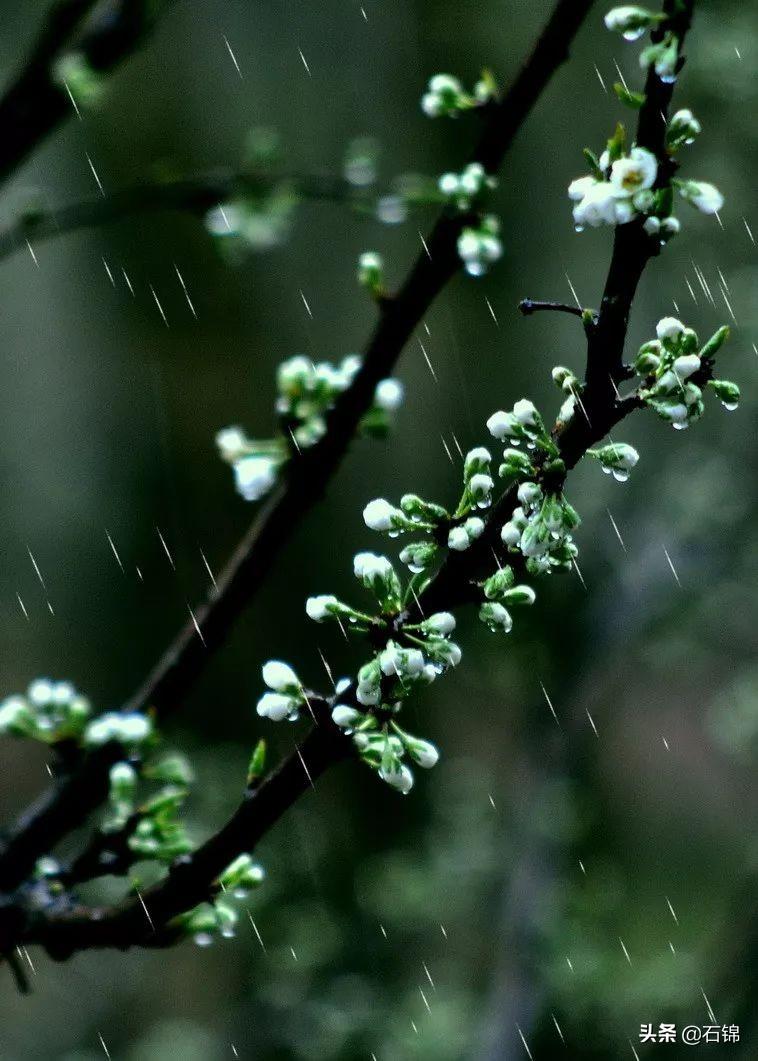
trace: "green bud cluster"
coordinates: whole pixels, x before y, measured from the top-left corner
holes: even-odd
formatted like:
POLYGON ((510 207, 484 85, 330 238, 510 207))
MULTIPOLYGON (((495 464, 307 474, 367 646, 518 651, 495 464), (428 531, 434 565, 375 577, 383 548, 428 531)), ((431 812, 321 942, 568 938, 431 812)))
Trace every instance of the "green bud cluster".
POLYGON ((632 365, 634 371, 643 381, 638 395, 663 419, 679 430, 685 429, 700 418, 704 411, 704 386, 710 387, 726 408, 731 410, 736 408, 740 398, 739 386, 731 381, 710 379, 713 358, 729 336, 731 330, 724 325, 702 347, 695 331, 686 327, 677 318, 667 317, 658 322, 656 338, 642 345, 632 365))
POLYGON ((461 113, 489 102, 496 97, 497 87, 492 76, 488 71, 484 71, 481 78, 476 84, 472 93, 467 92, 458 78, 446 73, 436 74, 429 80, 427 90, 421 98, 421 109, 429 118, 444 117, 455 117, 461 113))
POLYGON ((54 63, 52 69, 52 80, 66 91, 77 109, 94 108, 101 101, 105 88, 104 78, 92 67, 83 53, 75 51, 63 54, 54 63))
POLYGON ((240 915, 233 901, 243 901, 264 882, 265 876, 264 868, 247 853, 242 853, 223 872, 215 883, 215 890, 221 894, 174 919, 171 923, 171 927, 192 938, 198 946, 210 946, 218 936, 225 938, 234 938, 240 915))
POLYGON ((194 777, 189 763, 183 756, 172 754, 144 765, 140 775, 130 761, 121 761, 112 766, 109 775, 109 810, 101 827, 102 832, 107 834, 130 827, 130 834, 126 842, 135 862, 147 860, 168 863, 178 856, 191 850, 192 846, 180 817, 180 813, 194 777), (140 796, 140 780, 145 784, 159 783, 158 791, 140 796))
POLYGON ((49 744, 66 739, 81 741, 92 713, 89 701, 78 693, 70 683, 51 681, 47 679, 37 679, 31 683, 25 695, 12 695, 0 703, 0 734, 33 739, 49 744))
MULTIPOLYGON (((240 426, 227 427, 217 434, 216 441, 221 459, 233 467, 237 491, 245 500, 256 501, 266 495, 275 485, 283 467, 294 453, 311 447, 321 439, 326 432, 327 416, 340 395, 348 389, 361 367, 361 359, 354 355, 347 356, 337 365, 327 362, 316 363, 299 354, 282 363, 277 371, 277 396, 275 408, 279 419, 279 432, 274 438, 259 440, 250 439, 240 426)), ((387 433, 391 414, 402 404, 403 388, 399 380, 387 378, 377 385, 372 406, 360 424, 364 433, 379 436, 387 433)))

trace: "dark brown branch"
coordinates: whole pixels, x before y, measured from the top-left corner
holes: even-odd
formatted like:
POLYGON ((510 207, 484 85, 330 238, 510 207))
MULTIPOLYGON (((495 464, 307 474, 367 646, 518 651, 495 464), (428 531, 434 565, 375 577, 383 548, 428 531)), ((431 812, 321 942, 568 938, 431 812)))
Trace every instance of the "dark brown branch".
MULTIPOLYGON (((345 453, 360 420, 372 402, 377 383, 391 373, 405 345, 438 293, 460 267, 456 244, 463 221, 443 213, 426 241, 426 246, 395 298, 386 304, 364 352, 363 365, 350 389, 341 396, 330 416, 327 433, 322 440, 292 463, 287 479, 264 506, 209 597, 195 615, 205 638, 202 644, 192 622, 188 623, 140 688, 123 707, 127 710, 155 709, 160 718, 175 708, 264 578, 293 528, 318 500, 345 453)), ((87 757, 80 768, 59 782, 22 817, 0 853, 0 889, 9 894, 27 878, 39 856, 53 849, 59 840, 81 824, 106 799, 108 769, 122 754, 117 745, 110 745, 87 757)), ((569 47, 593 0, 558 0, 544 31, 507 95, 490 109, 484 133, 471 158, 494 172, 556 69, 567 59, 569 47)), ((268 793, 255 807, 266 807, 266 829, 293 800, 279 780, 273 788, 263 785, 259 791, 268 793)), ((321 747, 318 729, 313 739, 317 755, 337 755, 333 740, 321 747)), ((281 768, 287 778, 297 772, 297 761, 281 768)))
MULTIPOLYGON (((7 179, 19 166, 74 110, 64 87, 55 82, 53 68, 57 59, 71 51, 79 51, 95 71, 107 73, 131 55, 144 41, 151 30, 154 18, 149 12, 157 6, 146 0, 107 0, 99 4, 94 0, 59 0, 48 13, 44 27, 36 44, 17 78, 0 99, 0 181, 7 179)), ((174 0, 163 0, 162 7, 167 7, 174 0)))
POLYGON ((528 316, 540 311, 548 311, 561 312, 582 318, 585 311, 580 307, 561 302, 525 299, 520 302, 518 307, 523 316, 528 316))
MULTIPOLYGON (((21 936, 26 943, 41 943, 53 958, 63 961, 76 951, 96 947, 127 948, 133 946, 161 947, 176 942, 178 935, 169 924, 178 914, 214 897, 216 879, 241 851, 252 851, 260 839, 294 802, 314 785, 325 770, 351 754, 351 742, 330 722, 328 702, 311 699, 316 724, 299 747, 260 786, 248 788, 240 806, 223 827, 193 853, 175 860, 165 879, 152 888, 114 908, 64 910, 56 914, 31 913, 21 936)), ((3 910, 0 908, 0 941, 4 934, 3 910)))

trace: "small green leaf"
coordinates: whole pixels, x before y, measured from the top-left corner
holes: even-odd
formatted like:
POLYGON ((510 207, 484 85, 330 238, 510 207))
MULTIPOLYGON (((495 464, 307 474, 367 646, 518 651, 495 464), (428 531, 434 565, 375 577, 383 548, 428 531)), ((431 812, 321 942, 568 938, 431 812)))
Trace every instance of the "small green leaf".
POLYGON ((617 98, 625 105, 633 109, 640 109, 645 102, 646 97, 643 93, 631 91, 621 82, 616 82, 613 87, 617 98))

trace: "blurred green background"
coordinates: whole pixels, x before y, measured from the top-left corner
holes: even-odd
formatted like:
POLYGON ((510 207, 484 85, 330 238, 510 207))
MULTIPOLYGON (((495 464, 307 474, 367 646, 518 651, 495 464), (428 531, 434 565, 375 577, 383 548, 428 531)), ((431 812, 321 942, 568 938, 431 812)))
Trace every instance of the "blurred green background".
MULTIPOLYGON (((740 1021, 743 1043, 709 1052, 757 1057, 758 911, 758 713, 755 394, 758 328, 755 195, 758 11, 738 0, 700 3, 677 103, 695 109, 705 133, 684 159, 687 175, 715 181, 727 197, 722 223, 682 210, 683 234, 647 272, 632 318, 630 350, 649 337, 659 317, 677 311, 704 335, 726 321, 737 325, 723 361, 746 395, 739 413, 727 414, 713 401, 703 422, 683 437, 643 414, 622 429, 643 455, 631 482, 622 486, 587 466, 571 476, 569 495, 582 514, 580 580, 566 575, 542 584, 537 604, 507 638, 492 636, 469 614, 459 628, 465 663, 416 703, 412 727, 440 743, 444 760, 403 800, 356 764, 322 779, 259 848, 269 879, 250 904, 265 950, 245 919, 236 940, 160 953, 88 953, 60 966, 35 953, 34 995, 18 998, 6 971, 0 996, 0 1056, 15 1061, 96 1061, 106 1045, 113 1059, 477 1059, 525 1057, 519 1028, 536 1058, 653 1055, 638 1039, 640 1023, 700 1023, 740 1021)), ((3 694, 21 690, 38 674, 71 680, 105 710, 129 695, 208 586, 200 549, 217 571, 252 516, 215 453, 213 434, 233 422, 260 436, 271 431, 275 366, 294 352, 334 361, 361 348, 375 312, 353 281, 357 255, 368 248, 384 254, 390 283, 401 280, 433 215, 426 211, 393 228, 334 204, 303 205, 284 245, 230 267, 196 219, 161 213, 54 240, 0 263, 0 490, 0 646, 3 694), (192 318, 174 268, 180 268, 198 314, 192 318)), ((192 753, 201 780, 190 811, 198 840, 227 815, 238 798, 251 745, 261 734, 286 753, 293 737, 254 716, 263 660, 289 659, 312 685, 325 683, 320 651, 338 674, 355 669, 361 650, 304 618, 303 599, 313 592, 353 593, 352 554, 382 546, 360 519, 367 500, 414 490, 450 502, 457 483, 443 445, 484 443, 486 416, 526 394, 548 411, 558 407, 549 369, 560 362, 581 370, 584 344, 575 320, 554 315, 519 319, 521 297, 570 299, 569 277, 584 304, 597 304, 609 255, 609 231, 574 234, 565 188, 582 170, 581 147, 600 148, 623 109, 605 89, 622 73, 637 87, 639 48, 604 32, 599 4, 508 157, 493 203, 503 222, 506 257, 485 280, 455 279, 426 319, 433 380, 417 341, 410 342, 398 370, 408 394, 390 441, 355 443, 322 505, 295 532, 260 593, 170 725, 168 738, 192 753)), ((369 134, 381 144, 380 178, 460 168, 477 133, 477 119, 429 122, 417 104, 429 75, 448 69, 472 83, 485 65, 507 83, 551 7, 550 3, 322 0, 320 4, 179 1, 143 50, 111 78, 100 108, 68 123, 25 166, 0 200, 1 219, 10 222, 32 192, 52 206, 97 194, 88 154, 107 192, 168 172, 187 174, 236 164, 252 126, 280 130, 286 168, 338 174, 349 140, 369 134)), ((5 740, 0 746, 0 811, 9 818, 47 781, 39 751, 5 740)), ((9 78, 33 37, 42 6, 3 0, 0 63, 9 78)))

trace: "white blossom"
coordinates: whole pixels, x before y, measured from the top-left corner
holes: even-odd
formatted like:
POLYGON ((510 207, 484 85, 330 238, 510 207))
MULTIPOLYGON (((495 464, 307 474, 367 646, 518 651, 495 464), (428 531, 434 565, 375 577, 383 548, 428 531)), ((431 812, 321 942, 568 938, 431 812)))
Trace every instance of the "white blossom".
POLYGON ((453 615, 449 612, 440 612, 432 615, 423 622, 424 629, 442 636, 447 636, 455 630, 456 625, 456 621, 453 615))
POLYGON ((300 682, 296 673, 287 663, 277 660, 271 660, 262 666, 262 674, 263 680, 267 687, 277 692, 282 692, 288 689, 296 689, 300 687, 300 682))
POLYGON ((519 423, 526 427, 537 427, 539 422, 539 415, 536 408, 532 402, 526 399, 521 399, 514 404, 513 411, 513 415, 519 423))
POLYGON ((611 169, 610 183, 614 195, 621 197, 634 195, 638 191, 652 188, 656 178, 658 166, 655 156, 645 148, 633 147, 628 157, 623 157, 614 162, 611 169))
POLYGON ((239 426, 231 426, 219 431, 216 436, 216 443, 222 460, 232 464, 247 453, 249 444, 244 432, 239 426))
POLYGON ((413 775, 411 771, 407 766, 397 763, 387 768, 382 767, 378 770, 379 775, 385 782, 405 795, 409 792, 413 785, 413 775))
POLYGON ((277 462, 268 456, 247 456, 236 461, 233 466, 237 490, 246 501, 255 501, 259 499, 272 489, 276 481, 277 462))
POLYGON ((339 603, 336 597, 332 595, 322 595, 309 597, 306 602, 306 612, 309 618, 317 622, 321 622, 331 617, 331 613, 330 608, 339 603))
POLYGON ((471 543, 470 542, 469 536, 463 526, 454 527, 449 531, 447 544, 450 549, 457 551, 463 551, 467 549, 471 543))
POLYGON ((398 510, 384 498, 378 498, 369 502, 364 509, 363 514, 364 521, 369 529, 380 532, 385 532, 393 529, 393 519, 399 515, 398 510))
POLYGON ((679 186, 679 191, 686 200, 703 213, 710 215, 717 214, 724 206, 724 197, 714 185, 707 182, 693 181, 684 181, 679 186))
POLYGON ((693 353, 687 355, 683 355, 676 358, 673 363, 673 369, 677 377, 681 380, 686 380, 701 368, 701 359, 697 354, 693 353))
POLYGON ((658 339, 662 341, 667 340, 674 342, 682 335, 685 330, 685 326, 677 319, 672 317, 665 317, 659 321, 656 327, 656 332, 658 339))
POLYGON ((519 545, 522 531, 512 522, 508 522, 502 527, 501 534, 501 540, 506 546, 514 548, 519 545))
POLYGON ((581 202, 597 183, 594 177, 590 176, 586 176, 572 181, 568 188, 568 193, 569 199, 575 202, 581 202))
POLYGON ((275 692, 267 692, 262 695, 257 704, 256 711, 259 716, 268 718, 273 721, 282 721, 292 716, 298 710, 299 702, 291 697, 275 692))
POLYGON ((511 415, 501 410, 491 415, 486 422, 487 429, 496 439, 501 440, 510 434, 512 419, 511 415))
POLYGON ((342 705, 336 705, 333 709, 331 715, 333 722, 341 728, 349 728, 360 722, 363 717, 360 712, 350 706, 342 705))
POLYGON ((435 745, 428 741, 417 738, 413 738, 406 741, 408 753, 415 762, 424 769, 431 769, 439 762, 439 751, 435 745))
POLYGON ((399 380, 392 378, 388 378, 383 380, 377 385, 374 397, 374 401, 377 406, 384 411, 391 412, 397 410, 402 403, 404 395, 404 389, 403 385, 399 380))

